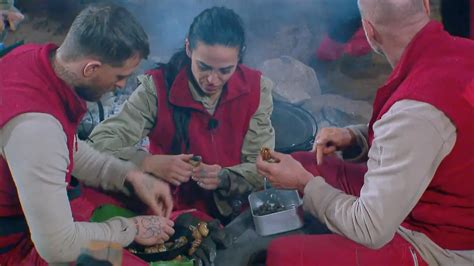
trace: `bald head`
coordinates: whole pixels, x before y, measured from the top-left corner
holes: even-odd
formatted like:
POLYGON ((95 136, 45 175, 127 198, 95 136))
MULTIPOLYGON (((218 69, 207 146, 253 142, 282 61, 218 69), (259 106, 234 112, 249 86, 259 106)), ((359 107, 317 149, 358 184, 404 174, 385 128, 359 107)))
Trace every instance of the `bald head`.
POLYGON ((393 67, 397 64, 405 49, 409 44, 413 38, 429 21, 429 0, 358 0, 359 7, 361 12, 363 26, 370 45, 376 52, 383 53, 393 67))
POLYGON ((429 15, 425 13, 424 0, 359 0, 359 7, 361 12, 362 18, 371 22, 372 24, 380 26, 386 26, 399 25, 397 26, 409 25, 423 19, 426 19, 429 15))

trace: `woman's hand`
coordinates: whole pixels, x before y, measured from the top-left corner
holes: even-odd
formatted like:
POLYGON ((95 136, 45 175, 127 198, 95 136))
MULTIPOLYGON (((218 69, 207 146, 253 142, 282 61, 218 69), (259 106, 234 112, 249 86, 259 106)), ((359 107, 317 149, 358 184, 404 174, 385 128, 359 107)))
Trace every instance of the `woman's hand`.
POLYGON ((193 168, 189 163, 190 158, 194 155, 188 154, 183 154, 179 155, 151 155, 145 158, 142 164, 142 169, 146 172, 151 174, 173 185, 178 186, 189 181, 192 174, 193 168))
POLYGON ((222 167, 218 165, 208 165, 204 163, 201 162, 199 166, 193 169, 193 174, 192 179, 197 182, 198 185, 203 188, 207 190, 216 190, 219 185, 221 181, 219 174, 222 169, 222 167))

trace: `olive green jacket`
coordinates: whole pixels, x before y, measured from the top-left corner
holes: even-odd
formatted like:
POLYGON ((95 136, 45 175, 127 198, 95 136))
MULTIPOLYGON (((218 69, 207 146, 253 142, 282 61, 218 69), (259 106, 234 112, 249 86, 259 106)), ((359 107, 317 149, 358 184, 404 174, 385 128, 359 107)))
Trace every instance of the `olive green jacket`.
MULTIPOLYGON (((118 114, 107 119, 95 128, 89 138, 92 146, 98 150, 110 153, 124 160, 131 161, 140 166, 143 160, 149 153, 136 145, 150 133, 154 126, 159 120, 159 114, 157 114, 157 91, 152 77, 148 75, 142 75, 138 77, 140 83, 138 87, 125 103, 122 109, 118 114)), ((251 119, 250 124, 243 143, 241 154, 241 164, 225 168, 219 174, 224 185, 215 190, 214 197, 217 206, 222 215, 227 216, 232 213, 231 201, 235 199, 245 200, 246 196, 251 192, 263 188, 263 178, 257 173, 255 161, 261 147, 265 146, 273 149, 275 144, 275 136, 270 117, 273 110, 272 90, 273 84, 269 79, 262 77, 260 103, 258 109, 251 119)), ((214 111, 216 106, 207 96, 201 96, 190 82, 189 86, 194 99, 202 104, 211 115, 214 111)))

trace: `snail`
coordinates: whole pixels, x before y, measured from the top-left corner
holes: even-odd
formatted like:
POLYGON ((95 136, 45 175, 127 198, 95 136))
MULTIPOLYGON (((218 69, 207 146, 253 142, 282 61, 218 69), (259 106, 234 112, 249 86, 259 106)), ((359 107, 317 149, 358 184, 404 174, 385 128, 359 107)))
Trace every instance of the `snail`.
POLYGON ((193 238, 196 240, 198 239, 202 239, 202 237, 201 233, 200 233, 198 228, 194 226, 190 225, 189 228, 191 230, 193 238))
POLYGON ((260 150, 260 154, 263 160, 270 163, 276 163, 280 162, 279 159, 272 158, 271 153, 271 152, 270 148, 266 147, 262 147, 260 150))
POLYGON ((260 154, 261 154, 263 160, 265 161, 269 161, 271 158, 271 154, 270 149, 266 147, 262 147, 260 150, 260 154))
POLYGON ((144 252, 149 254, 152 253, 164 252, 168 250, 167 249, 165 245, 163 244, 159 244, 157 245, 145 248, 144 252))
POLYGON ((198 155, 195 155, 190 158, 189 163, 194 167, 198 167, 202 161, 202 157, 198 155))
POLYGON ((188 255, 191 256, 195 252, 202 242, 202 239, 195 239, 192 243, 192 245, 189 251, 188 250, 188 255))
POLYGON ((199 222, 197 227, 199 232, 203 237, 207 237, 209 233, 209 229, 208 228, 207 223, 203 222, 199 222))

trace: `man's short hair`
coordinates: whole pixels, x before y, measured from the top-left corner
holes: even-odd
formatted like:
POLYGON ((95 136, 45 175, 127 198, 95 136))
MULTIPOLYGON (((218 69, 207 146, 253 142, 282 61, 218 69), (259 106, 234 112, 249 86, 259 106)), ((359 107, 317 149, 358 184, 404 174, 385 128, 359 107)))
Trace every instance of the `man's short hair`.
POLYGON ((149 54, 149 45, 148 38, 142 27, 135 19, 131 13, 123 7, 115 5, 108 4, 106 5, 91 5, 82 10, 73 22, 61 48, 63 51, 65 60, 72 60, 87 56, 95 57, 104 63, 115 66, 120 66, 128 59, 137 54, 142 58, 146 58, 149 54))

